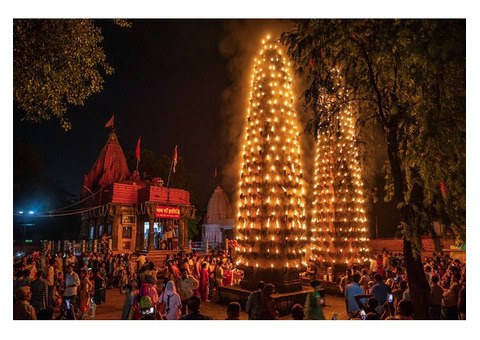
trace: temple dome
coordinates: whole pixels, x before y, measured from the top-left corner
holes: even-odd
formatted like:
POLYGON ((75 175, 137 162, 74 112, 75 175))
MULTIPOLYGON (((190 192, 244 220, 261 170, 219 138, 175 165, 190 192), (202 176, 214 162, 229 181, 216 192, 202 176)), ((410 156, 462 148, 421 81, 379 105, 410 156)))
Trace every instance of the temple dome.
POLYGON ((120 183, 130 178, 131 176, 122 148, 115 133, 111 132, 108 140, 90 171, 84 178, 84 185, 82 189, 82 198, 88 196, 93 192, 104 186, 110 185, 114 183, 120 183))
POLYGON ((229 219, 233 217, 230 201, 227 196, 223 189, 218 185, 214 192, 211 196, 209 200, 207 210, 207 214, 205 218, 205 224, 220 224, 221 220, 229 219))

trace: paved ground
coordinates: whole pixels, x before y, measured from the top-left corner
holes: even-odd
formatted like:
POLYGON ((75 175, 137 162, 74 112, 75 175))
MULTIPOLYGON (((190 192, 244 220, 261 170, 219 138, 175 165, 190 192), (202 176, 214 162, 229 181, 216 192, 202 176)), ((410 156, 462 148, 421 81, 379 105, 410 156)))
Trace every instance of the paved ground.
MULTIPOLYGON (((120 320, 123 303, 125 298, 120 293, 118 289, 111 289, 107 291, 106 303, 97 306, 95 320, 120 320)), ((338 320, 346 320, 347 318, 344 299, 339 297, 327 295, 326 298, 326 305, 324 312, 327 319, 331 319, 334 314, 338 314, 338 320)), ((202 313, 210 315, 214 320, 222 320, 226 318, 226 306, 212 302, 206 302, 202 304, 200 309, 202 313)), ((240 320, 248 320, 246 312, 241 311, 240 320)), ((291 320, 290 316, 283 316, 281 320, 291 320)))

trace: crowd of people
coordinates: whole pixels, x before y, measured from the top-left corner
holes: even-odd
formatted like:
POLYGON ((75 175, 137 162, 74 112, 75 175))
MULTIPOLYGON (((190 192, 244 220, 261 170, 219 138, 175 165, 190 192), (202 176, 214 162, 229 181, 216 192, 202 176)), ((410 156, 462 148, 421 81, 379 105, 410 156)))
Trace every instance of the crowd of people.
MULTIPOLYGON (((168 255, 160 269, 143 254, 139 254, 136 259, 136 270, 130 253, 119 255, 114 255, 106 249, 107 254, 90 252, 75 256, 72 252, 63 253, 37 252, 21 257, 13 257, 13 273, 14 319, 39 319, 43 318, 70 319, 94 318, 97 305, 105 303, 108 289, 117 288, 125 297, 121 319, 147 319, 156 316, 163 319, 199 318, 197 303, 215 299, 218 294, 218 287, 238 284, 243 277, 243 272, 233 265, 230 257, 225 252, 216 252, 209 256, 200 258, 197 254, 180 252, 175 256, 168 255), (59 309, 58 316, 53 312, 59 309)), ((234 310, 227 309, 231 315, 234 310)))
POLYGON ((128 283, 133 274, 131 259, 131 254, 119 255, 113 255, 89 252, 76 256, 72 252, 51 254, 50 252, 34 252, 31 254, 20 257, 15 257, 13 261, 14 319, 41 319, 47 317, 51 319, 54 315, 54 310, 57 306, 61 311, 55 319, 74 319, 95 318, 95 307, 106 302, 106 290, 115 287, 120 287, 128 283))
MULTIPOLYGON (((159 268, 141 252, 134 261, 131 253, 119 255, 96 253, 86 253, 76 256, 71 253, 34 252, 26 256, 13 258, 14 300, 13 319, 78 319, 95 318, 96 305, 106 303, 108 289, 118 289, 125 298, 121 316, 122 320, 156 319, 173 320, 207 320, 212 318, 200 312, 201 303, 218 299, 219 287, 239 284, 243 277, 243 271, 237 268, 228 253, 220 251, 206 256, 181 251, 175 256, 168 256, 159 268)), ((385 251, 364 267, 353 265, 340 280, 339 288, 345 297, 346 310, 350 319, 378 320, 383 319, 413 319, 413 310, 408 285, 408 279, 401 254, 392 254, 385 251)), ((441 253, 424 259, 425 276, 430 285, 429 310, 432 319, 466 319, 466 264, 441 253)), ((279 314, 272 296, 276 291, 272 283, 259 282, 257 289, 250 294, 245 306, 233 301, 226 308, 226 319, 238 321, 242 306, 251 320, 279 320, 279 314)), ((306 273, 310 278, 311 291, 307 295, 305 305, 295 304, 290 312, 293 320, 325 320, 323 309, 325 296, 321 294, 322 283, 318 280, 316 264, 310 260, 306 273)))
MULTIPOLYGON (((345 297, 347 313, 351 319, 370 319, 374 320, 393 319, 412 319, 414 310, 411 300, 407 274, 402 255, 385 251, 372 260, 369 266, 364 268, 353 265, 340 280, 339 287, 345 297)), ((430 288, 428 299, 429 314, 432 320, 466 320, 466 264, 457 259, 453 259, 443 252, 439 254, 433 253, 431 257, 425 257, 423 261, 425 276, 430 288)))

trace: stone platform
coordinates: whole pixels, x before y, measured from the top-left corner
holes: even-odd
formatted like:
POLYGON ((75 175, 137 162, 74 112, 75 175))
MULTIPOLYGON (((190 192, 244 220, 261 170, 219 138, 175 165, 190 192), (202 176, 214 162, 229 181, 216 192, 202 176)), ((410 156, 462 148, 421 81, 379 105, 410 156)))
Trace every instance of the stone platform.
MULTIPOLYGON (((282 293, 276 293, 271 296, 275 300, 275 305, 281 316, 289 315, 293 306, 298 303, 304 306, 307 294, 313 291, 313 289, 309 287, 302 287, 302 290, 294 292, 282 293)), ((239 302, 242 309, 244 309, 249 295, 250 295, 251 291, 242 289, 240 286, 230 286, 226 287, 218 287, 218 295, 219 303, 226 305, 231 302, 239 302)))

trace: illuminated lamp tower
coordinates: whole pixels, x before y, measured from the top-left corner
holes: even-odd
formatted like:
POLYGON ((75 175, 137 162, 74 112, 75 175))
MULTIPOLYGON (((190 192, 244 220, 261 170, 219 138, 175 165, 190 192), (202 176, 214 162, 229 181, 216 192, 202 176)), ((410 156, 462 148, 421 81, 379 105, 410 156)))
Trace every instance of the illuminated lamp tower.
POLYGON ((289 292, 301 290, 298 274, 302 267, 302 259, 307 239, 304 184, 302 168, 298 121, 293 105, 292 80, 287 59, 283 56, 278 43, 268 36, 263 42, 262 48, 254 63, 249 104, 244 135, 243 154, 240 176, 236 223, 238 245, 235 249, 237 257, 237 265, 245 271, 245 279, 241 283, 242 289, 254 289, 259 280, 274 283, 278 292, 289 292))
POLYGON ((320 100, 320 120, 316 143, 314 190, 310 241, 312 258, 328 266, 335 265, 339 271, 342 266, 358 263, 362 264, 369 259, 368 239, 364 203, 363 185, 359 160, 359 155, 354 132, 355 120, 348 99, 349 94, 341 84, 342 80, 337 71, 333 69, 332 87, 329 91, 323 90, 320 100), (334 114, 333 106, 337 109, 334 114))

